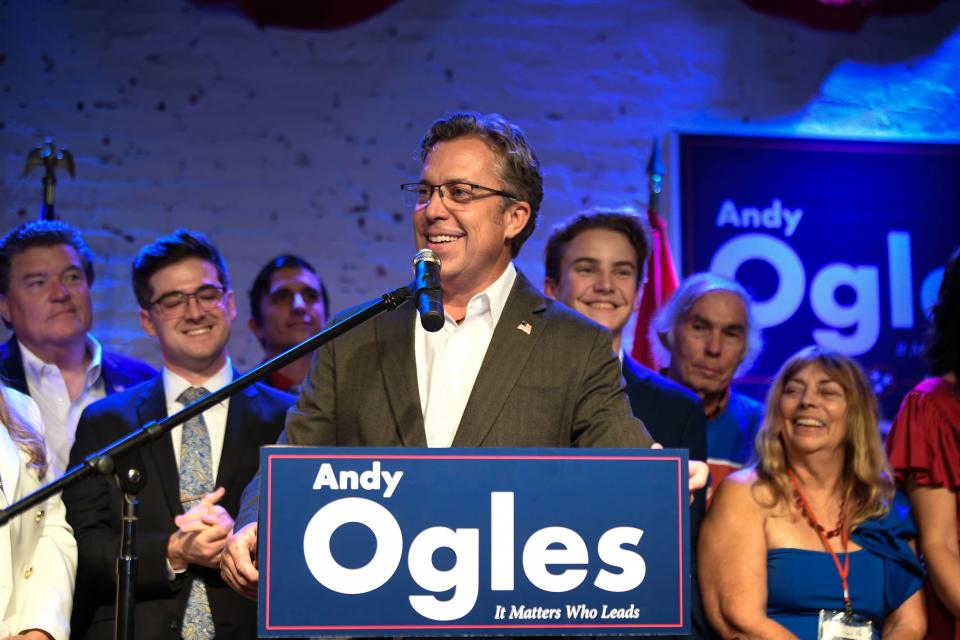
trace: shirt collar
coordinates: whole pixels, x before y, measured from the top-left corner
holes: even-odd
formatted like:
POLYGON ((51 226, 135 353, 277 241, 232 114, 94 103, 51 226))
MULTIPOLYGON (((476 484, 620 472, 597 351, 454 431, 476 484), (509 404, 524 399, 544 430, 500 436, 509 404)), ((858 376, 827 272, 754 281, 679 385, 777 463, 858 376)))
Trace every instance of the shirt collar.
MULTIPOLYGON (((91 360, 88 366, 85 378, 85 389, 95 384, 100 377, 102 366, 102 346, 89 332, 85 337, 85 349, 91 356, 91 360)), ((45 367, 58 367, 53 363, 46 363, 23 343, 23 342, 16 340, 20 349, 25 371, 28 379, 37 382, 41 380, 45 367)))
POLYGON ((707 420, 713 420, 722 414, 728 406, 731 395, 731 388, 728 386, 724 391, 722 397, 714 410, 710 414, 706 415, 707 420))
POLYGON ((489 286, 483 291, 474 296, 468 303, 466 315, 468 317, 490 311, 490 327, 496 327, 517 276, 517 271, 513 263, 509 262, 501 275, 489 286))
POLYGON ((199 385, 194 385, 166 367, 162 371, 166 402, 168 407, 173 406, 181 395, 187 388, 195 386, 202 387, 211 392, 218 390, 233 380, 232 360, 228 356, 224 365, 219 371, 199 385))
POLYGON ((86 380, 89 387, 100 377, 102 368, 102 346, 91 334, 87 334, 87 348, 91 355, 91 362, 88 368, 86 380))

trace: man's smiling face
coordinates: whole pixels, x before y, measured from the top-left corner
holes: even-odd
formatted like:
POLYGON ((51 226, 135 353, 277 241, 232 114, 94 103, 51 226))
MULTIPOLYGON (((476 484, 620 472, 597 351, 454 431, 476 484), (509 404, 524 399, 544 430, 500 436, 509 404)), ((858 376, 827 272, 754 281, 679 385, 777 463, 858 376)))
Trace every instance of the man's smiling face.
MULTIPOLYGON (((219 303, 209 309, 204 309, 195 297, 189 297, 181 308, 173 312, 164 312, 162 305, 156 304, 140 311, 141 324, 148 335, 158 338, 165 367, 188 379, 195 377, 205 378, 215 374, 226 362, 226 345, 230 335, 231 325, 236 315, 233 291, 226 291, 219 303)), ((192 294, 204 287, 222 287, 216 268, 212 263, 198 258, 189 258, 161 268, 151 276, 149 282, 153 292, 153 301, 175 292, 192 294)))
MULTIPOLYGON (((483 290, 498 278, 511 260, 510 240, 522 231, 530 213, 528 205, 493 194, 483 194, 469 202, 457 204, 449 196, 443 198, 435 191, 426 203, 416 206, 413 216, 416 249, 430 248, 441 260, 441 281, 445 296, 471 296, 483 290)), ((426 157, 421 174, 421 183, 438 185, 454 182, 471 183, 498 190, 510 190, 502 182, 496 168, 496 156, 488 144, 480 138, 471 136, 438 142, 426 157)))
POLYGON ((547 294, 606 327, 616 336, 622 332, 636 306, 639 292, 639 268, 636 251, 625 235, 617 231, 604 228, 585 229, 567 243, 561 256, 558 282, 547 279, 544 289, 547 294))

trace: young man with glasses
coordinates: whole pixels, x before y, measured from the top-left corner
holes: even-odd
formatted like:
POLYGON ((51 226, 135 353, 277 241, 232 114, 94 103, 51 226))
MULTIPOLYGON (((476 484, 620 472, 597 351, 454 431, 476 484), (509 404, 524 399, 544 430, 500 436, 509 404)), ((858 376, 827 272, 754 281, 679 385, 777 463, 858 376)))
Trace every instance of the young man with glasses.
MULTIPOLYGON (((441 285, 446 321, 442 330, 430 334, 421 327, 413 302, 371 320, 320 349, 297 403, 287 416, 286 435, 294 445, 483 447, 648 447, 653 443, 640 421, 633 418, 607 331, 541 294, 511 262, 533 231, 543 193, 539 163, 520 129, 496 114, 456 113, 435 122, 421 142, 422 169, 419 182, 402 187, 413 194, 412 216, 416 250, 431 248, 441 259, 441 285)), ((249 597, 256 597, 258 574, 251 557, 256 543, 256 502, 259 488, 254 481, 246 493, 238 527, 223 555, 223 574, 230 584, 249 597)))
POLYGON ((0 238, 0 314, 14 335, 0 347, 0 375, 4 384, 31 396, 41 410, 49 459, 49 478, 59 477, 66 469, 78 421, 83 410, 94 401, 155 376, 157 371, 141 361, 104 349, 90 332, 93 320, 91 295, 94 273, 92 253, 79 232, 61 221, 40 220, 24 223, 0 238))
MULTIPOLYGON (((232 529, 242 489, 257 470, 259 447, 276 441, 293 397, 258 383, 163 436, 157 442, 140 450, 134 457, 138 466, 146 471, 148 482, 139 495, 138 568, 136 611, 138 637, 253 638, 256 632, 256 608, 226 587, 217 570, 222 549, 232 529)), ((236 308, 224 261, 215 247, 202 234, 180 230, 143 248, 133 263, 133 283, 144 331, 158 341, 164 366, 162 376, 91 405, 82 415, 71 455, 71 465, 149 421, 161 419, 232 381, 234 373, 226 348, 236 308)), ((115 559, 119 548, 121 493, 108 479, 98 475, 75 484, 63 492, 69 519, 78 541, 80 559, 72 636, 79 638, 113 638, 115 559)))
MULTIPOLYGON (((283 255, 270 260, 258 273, 249 292, 251 315, 248 325, 264 349, 264 359, 268 360, 308 339, 323 329, 329 315, 329 301, 327 291, 312 265, 302 258, 294 255, 283 255)), ((266 382, 275 388, 292 393, 297 393, 309 369, 312 355, 308 354, 284 367, 267 378, 266 382)))

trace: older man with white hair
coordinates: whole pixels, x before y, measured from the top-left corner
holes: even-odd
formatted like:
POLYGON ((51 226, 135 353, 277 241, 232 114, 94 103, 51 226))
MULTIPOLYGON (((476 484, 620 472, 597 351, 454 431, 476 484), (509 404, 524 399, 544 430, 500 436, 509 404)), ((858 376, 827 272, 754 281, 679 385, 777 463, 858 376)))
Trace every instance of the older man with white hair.
POLYGON ((650 338, 659 362, 666 367, 663 373, 696 393, 702 400, 707 420, 707 455, 711 476, 711 489, 715 489, 725 476, 748 463, 752 456, 754 438, 763 418, 763 405, 731 389, 731 383, 735 375, 742 375, 749 370, 762 348, 762 337, 754 315, 752 298, 740 284, 728 278, 710 273, 700 273, 687 278, 653 320, 650 331, 650 338))

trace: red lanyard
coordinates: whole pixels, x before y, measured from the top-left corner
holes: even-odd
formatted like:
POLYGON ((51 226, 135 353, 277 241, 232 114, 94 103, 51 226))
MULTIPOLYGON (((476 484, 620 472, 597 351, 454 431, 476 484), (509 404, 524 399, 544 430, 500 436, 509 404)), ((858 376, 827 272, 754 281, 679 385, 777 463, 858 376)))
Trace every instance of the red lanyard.
POLYGON ((795 490, 805 514, 820 538, 824 546, 831 555, 840 578, 843 590, 843 598, 845 610, 848 615, 852 615, 852 604, 849 594, 848 580, 849 572, 849 554, 847 550, 848 534, 845 522, 841 522, 841 538, 844 556, 844 561, 842 567, 836 552, 832 549, 826 536, 823 531, 823 527, 819 525, 811 508, 792 470, 788 469, 787 472, 795 490))

